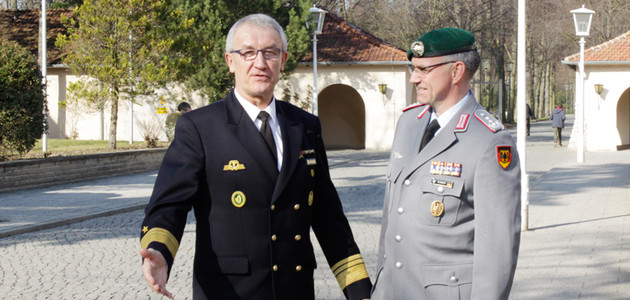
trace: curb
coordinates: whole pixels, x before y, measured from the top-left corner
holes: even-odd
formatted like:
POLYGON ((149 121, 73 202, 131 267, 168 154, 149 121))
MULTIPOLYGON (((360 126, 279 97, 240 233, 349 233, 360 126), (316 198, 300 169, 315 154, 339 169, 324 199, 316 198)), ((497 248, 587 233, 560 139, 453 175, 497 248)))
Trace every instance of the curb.
POLYGON ((39 224, 33 225, 26 225, 16 229, 10 229, 6 231, 0 232, 0 239, 11 236, 21 234, 44 230, 67 225, 84 221, 97 218, 115 215, 117 214, 129 212, 145 208, 146 204, 137 204, 121 208, 102 212, 94 213, 83 216, 66 219, 39 224))

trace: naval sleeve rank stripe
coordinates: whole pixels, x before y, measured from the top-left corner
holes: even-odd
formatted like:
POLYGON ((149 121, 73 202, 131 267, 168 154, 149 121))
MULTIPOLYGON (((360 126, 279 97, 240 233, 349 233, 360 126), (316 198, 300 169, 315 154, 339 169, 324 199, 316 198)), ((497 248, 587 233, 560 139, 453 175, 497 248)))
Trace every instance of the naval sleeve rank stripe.
POLYGON ((356 254, 349 257, 338 262, 331 268, 341 288, 344 289, 349 285, 353 283, 362 279, 368 278, 367 270, 366 270, 364 262, 360 254, 356 254))
POLYGON ((169 250, 173 258, 175 257, 179 245, 177 240, 168 230, 161 228, 156 227, 148 231, 141 240, 141 248, 147 248, 151 242, 159 242, 164 244, 169 250))

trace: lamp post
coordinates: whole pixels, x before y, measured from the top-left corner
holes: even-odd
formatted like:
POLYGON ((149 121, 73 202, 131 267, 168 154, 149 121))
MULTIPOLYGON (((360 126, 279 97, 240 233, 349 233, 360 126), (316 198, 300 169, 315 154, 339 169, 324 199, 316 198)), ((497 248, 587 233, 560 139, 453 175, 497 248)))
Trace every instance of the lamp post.
POLYGON ((313 114, 317 116, 318 114, 318 100, 317 77, 317 35, 322 33, 322 31, 325 15, 325 10, 320 9, 314 6, 308 10, 311 12, 312 20, 314 26, 313 31, 313 74, 314 79, 313 92, 313 114))
POLYGON ((585 157, 584 149, 585 137, 584 127, 585 117, 584 90, 584 46, 585 42, 584 37, 589 36, 590 26, 591 26, 592 16, 595 12, 591 10, 587 9, 583 6, 581 8, 570 11, 573 16, 576 36, 580 37, 579 46, 580 44, 579 65, 579 78, 576 83, 578 98, 577 108, 579 108, 579 112, 577 113, 578 121, 578 134, 577 157, 577 163, 584 163, 585 157))
POLYGON ((526 145, 526 102, 526 60, 525 56, 526 52, 526 20, 525 15, 526 9, 526 0, 518 0, 518 16, 517 39, 517 49, 516 92, 516 99, 518 116, 517 129, 517 147, 520 161, 521 177, 521 231, 528 231, 529 209, 529 184, 528 175, 526 167, 527 158, 526 145))
POLYGON ((42 134, 42 150, 44 154, 44 157, 46 157, 48 152, 47 147, 47 129, 46 131, 47 123, 47 115, 48 111, 47 106, 47 44, 47 33, 46 24, 47 20, 46 11, 46 1, 42 0, 41 5, 40 44, 42 83, 44 87, 44 100, 45 98, 43 109, 43 124, 45 129, 42 134))

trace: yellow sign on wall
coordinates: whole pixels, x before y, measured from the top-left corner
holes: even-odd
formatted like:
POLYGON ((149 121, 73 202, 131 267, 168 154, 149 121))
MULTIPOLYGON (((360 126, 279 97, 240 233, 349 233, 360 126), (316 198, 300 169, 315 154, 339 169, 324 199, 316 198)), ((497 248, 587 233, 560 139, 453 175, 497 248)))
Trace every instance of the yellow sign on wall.
POLYGON ((167 114, 168 112, 168 108, 166 107, 158 107, 157 109, 157 113, 160 114, 167 114))

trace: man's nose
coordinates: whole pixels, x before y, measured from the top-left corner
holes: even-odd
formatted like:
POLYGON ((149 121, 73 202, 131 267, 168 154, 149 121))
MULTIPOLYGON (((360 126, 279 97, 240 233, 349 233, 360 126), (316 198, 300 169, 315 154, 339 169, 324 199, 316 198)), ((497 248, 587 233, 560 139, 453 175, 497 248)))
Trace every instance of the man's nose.
POLYGON ((262 52, 258 52, 254 60, 254 66, 260 69, 263 69, 267 67, 267 61, 264 57, 264 56, 262 52))

